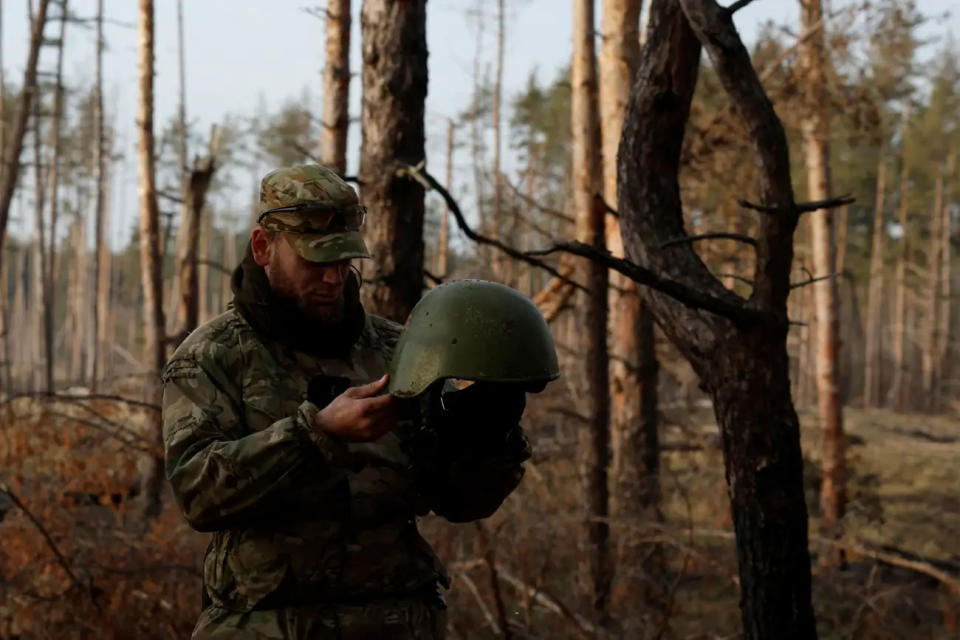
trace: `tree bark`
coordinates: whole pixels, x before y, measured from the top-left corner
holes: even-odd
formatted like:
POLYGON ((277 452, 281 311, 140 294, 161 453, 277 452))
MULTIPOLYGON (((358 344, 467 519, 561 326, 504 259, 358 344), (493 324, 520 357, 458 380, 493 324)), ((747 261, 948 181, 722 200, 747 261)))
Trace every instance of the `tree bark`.
POLYGON ((198 248, 203 209, 205 204, 206 194, 216 168, 217 138, 218 134, 215 126, 211 134, 209 154, 201 159, 197 159, 190 173, 185 195, 182 228, 182 242, 178 259, 179 297, 178 318, 179 335, 184 338, 199 325, 199 309, 198 248))
MULTIPOLYGON (((159 214, 156 195, 153 127, 154 95, 154 0, 139 0, 139 105, 138 114, 139 146, 138 155, 139 163, 140 242, 141 276, 144 298, 145 359, 148 370, 152 372, 148 384, 148 392, 159 405, 159 385, 155 382, 166 361, 164 312, 163 305, 162 254, 160 243, 159 214)), ((151 456, 143 487, 144 516, 149 519, 159 514, 164 476, 162 457, 151 456)), ((159 445, 162 441, 157 423, 154 436, 159 445)))
POLYGON ((645 298, 659 325, 694 367, 712 400, 721 433, 739 566, 744 636, 749 639, 807 639, 817 637, 811 601, 811 581, 798 420, 790 396, 786 342, 788 323, 786 309, 793 253, 792 242, 799 216, 793 198, 786 136, 734 27, 731 14, 712 0, 654 0, 651 4, 647 40, 629 102, 619 154, 619 207, 622 231, 628 255, 635 262, 742 309, 763 310, 763 319, 747 321, 738 315, 719 315, 697 311, 660 293, 647 290, 645 298), (758 167, 760 201, 778 211, 760 218, 753 292, 749 301, 737 296, 712 275, 688 242, 659 250, 664 241, 685 236, 678 177, 683 138, 700 64, 700 38, 736 115, 748 133, 758 167))
MULTIPOLYGON (((449 265, 449 220, 450 214, 449 207, 445 207, 441 217, 439 245, 437 253, 437 275, 444 278, 448 277, 449 265)), ((446 154, 445 177, 445 187, 448 192, 452 192, 454 142, 455 122, 449 118, 447 129, 446 154)))
POLYGON ((921 350, 922 366, 922 397, 923 409, 929 412, 936 412, 936 389, 938 382, 936 378, 938 344, 940 340, 938 333, 940 326, 938 315, 939 298, 941 290, 940 281, 943 271, 941 260, 943 242, 942 238, 944 218, 942 211, 944 207, 944 162, 939 162, 936 167, 935 190, 934 201, 930 219, 929 250, 927 257, 927 291, 924 299, 923 330, 921 350))
POLYGON ((878 162, 876 192, 871 251, 865 335, 865 357, 863 403, 865 407, 876 407, 880 405, 881 393, 880 383, 881 377, 881 331, 885 267, 885 252, 887 240, 886 218, 884 212, 884 204, 886 188, 886 146, 882 144, 878 151, 878 162))
MULTIPOLYGON (((504 22, 504 0, 497 0, 497 38, 496 61, 494 85, 492 100, 492 119, 494 140, 492 178, 493 183, 492 206, 492 225, 491 234, 493 238, 499 240, 501 233, 502 184, 501 167, 501 110, 505 29, 504 22)), ((500 280, 503 275, 502 259, 499 253, 494 253, 492 264, 494 280, 500 280)))
MULTIPOLYGON (((945 205, 941 210, 942 219, 941 246, 941 262, 942 270, 940 280, 940 294, 937 312, 939 327, 938 333, 939 339, 936 356, 937 364, 938 383, 935 392, 935 406, 937 410, 943 410, 947 392, 944 382, 947 376, 947 365, 950 353, 950 331, 952 294, 951 243, 951 205, 953 201, 954 189, 946 189, 945 205)), ((947 166, 947 175, 951 181, 955 180, 956 158, 955 150, 949 156, 947 166)))
POLYGON ((901 411, 905 407, 908 383, 906 379, 908 375, 906 353, 907 315, 907 265, 910 247, 909 234, 909 168, 906 151, 907 139, 911 110, 908 102, 904 107, 901 138, 901 169, 899 193, 898 220, 900 224, 901 232, 895 278, 895 293, 893 327, 893 378, 887 400, 895 410, 901 411))
POLYGON ((103 0, 98 0, 96 24, 96 54, 93 114, 95 134, 93 173, 95 185, 95 238, 94 281, 93 296, 95 301, 93 314, 92 331, 95 338, 95 347, 92 354, 92 364, 91 385, 94 390, 98 389, 101 372, 101 358, 103 354, 103 345, 106 335, 101 326, 103 317, 109 311, 103 295, 104 279, 109 277, 109 251, 106 244, 104 224, 105 196, 105 161, 106 157, 102 89, 103 83, 102 64, 104 44, 103 31, 103 0))
MULTIPOLYGON (((634 281, 616 272, 611 272, 609 302, 611 346, 610 351, 612 474, 610 510, 612 517, 654 521, 659 519, 659 456, 657 410, 657 364, 652 316, 645 312, 634 281)), ((613 206, 617 203, 617 154, 631 82, 639 60, 639 21, 643 0, 604 0, 599 78, 600 82, 599 101, 602 140, 604 199, 613 206)), ((625 530, 617 535, 616 584, 613 590, 615 611, 628 611, 641 599, 653 604, 660 598, 655 583, 659 576, 661 554, 649 552, 631 540, 635 535, 625 530)), ((624 253, 618 220, 612 216, 605 216, 607 247, 613 255, 622 257, 624 253)), ((625 622, 639 617, 632 611, 625 622)), ((639 629, 625 629, 625 633, 636 633, 639 629)))
POLYGON ((349 61, 351 26, 351 0, 328 0, 326 11, 326 55, 323 79, 323 105, 320 147, 321 163, 342 175, 346 172, 346 155, 349 121, 349 103, 350 69, 349 61))
MULTIPOLYGON (((845 510, 845 450, 839 378, 839 299, 836 272, 836 242, 832 210, 824 209, 809 214, 813 260, 813 278, 827 278, 813 284, 816 316, 816 358, 818 411, 822 436, 821 527, 825 535, 834 535, 845 510)), ((824 30, 820 29, 811 37, 801 42, 799 52, 803 71, 806 105, 802 126, 805 149, 809 201, 827 200, 831 195, 831 184, 829 147, 830 127, 828 108, 827 71, 824 30)), ((824 19, 821 0, 801 0, 802 23, 805 30, 811 30, 824 19)))
MULTIPOLYGON (((17 103, 11 135, 7 138, 5 133, 4 148, 0 150, 3 154, 3 170, 0 185, 0 250, 5 245, 10 207, 18 181, 20 166, 20 158, 30 113, 37 89, 37 66, 40 49, 43 44, 43 36, 49 0, 39 0, 36 14, 32 23, 29 49, 27 55, 23 82, 17 103)), ((2 251, 0 251, 0 261, 2 261, 2 251)))
MULTIPOLYGON (((584 380, 585 384, 583 414, 590 417, 590 428, 580 430, 579 465, 586 514, 595 520, 586 525, 583 559, 586 576, 592 590, 592 603, 603 624, 607 615, 613 570, 610 543, 609 525, 603 521, 609 514, 608 474, 610 461, 609 440, 609 365, 607 347, 607 305, 608 273, 604 266, 594 262, 581 263, 581 272, 590 292, 583 301, 582 330, 586 335, 584 380)), ((605 245, 605 212, 600 194, 602 176, 596 59, 594 41, 594 0, 573 0, 573 48, 571 70, 571 102, 573 198, 577 239, 602 249, 605 245)))
POLYGON ((373 259, 370 285, 364 288, 366 309, 402 323, 420 297, 423 286, 423 254, 424 189, 419 183, 397 173, 404 163, 414 165, 424 160, 424 109, 427 85, 426 0, 364 0, 361 15, 361 27, 363 56, 362 143, 359 175, 362 200, 368 210, 366 236, 373 259))

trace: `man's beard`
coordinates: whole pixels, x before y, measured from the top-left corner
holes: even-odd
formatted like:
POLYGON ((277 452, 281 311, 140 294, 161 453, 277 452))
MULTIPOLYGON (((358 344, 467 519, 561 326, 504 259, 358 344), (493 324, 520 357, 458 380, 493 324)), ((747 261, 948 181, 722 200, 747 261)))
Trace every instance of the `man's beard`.
POLYGON ((316 321, 322 325, 334 325, 342 321, 344 317, 345 302, 342 288, 337 299, 331 303, 323 303, 315 301, 308 295, 298 295, 289 277, 283 269, 274 264, 270 270, 269 276, 270 286, 276 296, 287 300, 296 306, 299 311, 306 317, 316 321))

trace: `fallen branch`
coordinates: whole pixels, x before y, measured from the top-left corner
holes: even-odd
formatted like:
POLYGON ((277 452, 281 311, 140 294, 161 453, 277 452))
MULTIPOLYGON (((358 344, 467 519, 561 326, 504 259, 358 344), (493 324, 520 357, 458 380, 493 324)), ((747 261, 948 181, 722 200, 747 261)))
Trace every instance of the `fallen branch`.
POLYGON ((47 545, 57 558, 59 564, 70 579, 72 584, 71 588, 82 586, 79 580, 73 572, 68 562, 55 543, 49 533, 42 524, 26 506, 22 501, 17 494, 12 491, 5 483, 0 483, 0 493, 6 494, 11 501, 19 508, 41 534, 46 541, 47 545))
POLYGON ((719 239, 725 239, 738 241, 756 247, 757 243, 756 239, 746 235, 742 234, 726 232, 714 232, 682 237, 669 240, 659 245, 661 250, 675 246, 694 242, 702 240, 719 239))
POLYGON ((153 410, 154 411, 162 411, 159 405, 125 397, 108 394, 67 395, 41 391, 36 392, 25 392, 14 394, 0 402, 0 407, 7 405, 18 399, 27 398, 38 398, 64 402, 81 402, 91 400, 107 400, 153 410))
POLYGON ((447 190, 431 175, 423 169, 423 161, 417 165, 406 165, 397 170, 397 175, 415 180, 427 189, 436 191, 444 200, 449 210, 454 216, 461 231, 469 238, 475 242, 495 247, 512 258, 525 262, 533 266, 540 268, 563 281, 572 287, 589 293, 588 289, 567 277, 551 266, 497 240, 478 234, 467 223, 461 211, 457 202, 447 190))
POLYGON ((462 580, 467 585, 468 589, 473 595, 484 617, 494 634, 499 636, 501 633, 499 626, 483 599, 482 595, 477 586, 469 576, 462 570, 460 574, 462 580))
POLYGON ((839 197, 816 201, 796 203, 791 207, 783 207, 762 205, 750 202, 746 200, 738 200, 739 204, 745 208, 765 213, 774 214, 792 213, 797 214, 812 212, 823 209, 837 208, 855 202, 855 198, 851 196, 843 196, 839 197))
POLYGON ((725 317, 740 326, 769 321, 773 316, 769 313, 747 307, 737 303, 703 293, 676 281, 664 279, 650 270, 635 264, 625 259, 617 258, 608 252, 580 242, 564 242, 542 250, 527 252, 531 255, 546 255, 558 252, 566 252, 599 262, 638 283, 665 294, 691 308, 703 310, 725 317))
POLYGON ((838 274, 827 274, 829 275, 817 277, 795 283, 791 283, 790 288, 792 289, 804 287, 821 281, 828 280, 832 278, 838 274))

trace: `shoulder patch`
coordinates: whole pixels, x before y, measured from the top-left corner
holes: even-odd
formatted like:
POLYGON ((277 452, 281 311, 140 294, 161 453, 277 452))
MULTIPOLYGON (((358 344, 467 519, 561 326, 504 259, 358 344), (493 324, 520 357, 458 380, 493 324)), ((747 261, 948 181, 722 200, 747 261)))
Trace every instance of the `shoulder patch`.
POLYGON ((230 309, 197 328, 179 345, 165 366, 161 376, 163 383, 175 379, 195 377, 197 368, 203 366, 206 361, 219 358, 239 347, 239 332, 245 326, 245 322, 234 309, 230 309))
POLYGON ((385 360, 389 363, 397 343, 403 331, 403 326, 395 322, 379 316, 368 314, 368 322, 371 329, 371 336, 372 346, 378 349, 384 354, 385 360))

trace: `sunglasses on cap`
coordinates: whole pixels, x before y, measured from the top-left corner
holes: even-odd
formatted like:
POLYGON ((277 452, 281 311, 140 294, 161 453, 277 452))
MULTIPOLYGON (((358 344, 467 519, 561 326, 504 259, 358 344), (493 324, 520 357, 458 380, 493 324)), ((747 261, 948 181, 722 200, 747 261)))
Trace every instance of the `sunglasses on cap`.
POLYGON ((279 207, 267 210, 261 213, 257 220, 257 224, 263 226, 264 219, 271 214, 282 213, 294 213, 309 216, 308 228, 300 231, 304 233, 322 233, 336 231, 356 231, 360 229, 365 219, 366 207, 358 204, 347 207, 317 204, 301 203, 301 204, 279 207))

